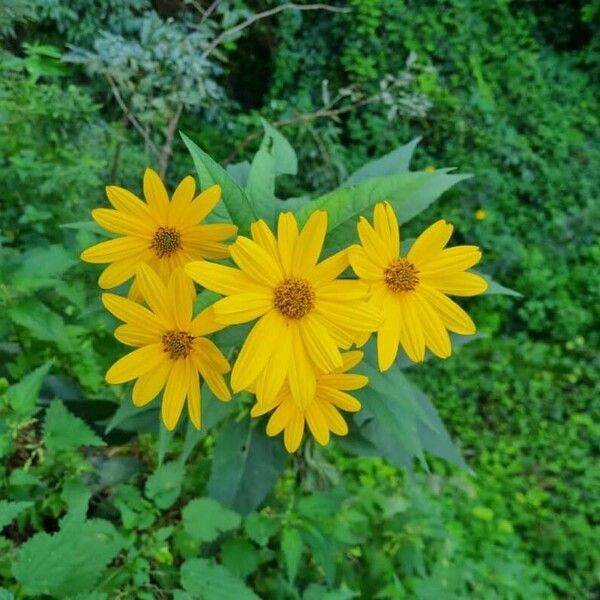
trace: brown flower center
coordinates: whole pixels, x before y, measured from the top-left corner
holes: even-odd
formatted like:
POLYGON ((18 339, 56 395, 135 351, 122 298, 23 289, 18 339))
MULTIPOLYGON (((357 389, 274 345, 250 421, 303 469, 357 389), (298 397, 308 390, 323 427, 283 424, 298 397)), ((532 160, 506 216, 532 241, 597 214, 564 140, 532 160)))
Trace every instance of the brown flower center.
POLYGON ((175 228, 162 226, 157 229, 154 235, 151 245, 151 249, 155 251, 156 255, 160 258, 168 257, 181 248, 181 235, 175 228))
POLYGON ((276 309, 284 316, 291 319, 300 319, 310 312, 314 305, 315 297, 315 293, 309 282, 303 279, 295 278, 291 278, 286 280, 275 289, 274 296, 274 304, 276 309))
POLYGON ((413 264, 405 258, 396 258, 385 270, 385 282, 389 289, 396 293, 414 290, 419 283, 418 272, 413 264))
POLYGON ((191 352, 194 338, 186 332, 178 330, 166 331, 162 336, 163 351, 169 355, 172 360, 176 360, 180 358, 186 358, 191 352))

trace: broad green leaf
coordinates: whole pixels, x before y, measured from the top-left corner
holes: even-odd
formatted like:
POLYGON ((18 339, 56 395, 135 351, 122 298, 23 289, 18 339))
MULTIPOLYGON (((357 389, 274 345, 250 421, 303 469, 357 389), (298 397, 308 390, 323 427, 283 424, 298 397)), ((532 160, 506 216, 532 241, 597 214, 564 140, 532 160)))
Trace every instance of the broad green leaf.
POLYGON ((145 493, 146 497, 153 501, 159 509, 164 509, 170 508, 175 502, 181 493, 181 488, 185 471, 183 463, 178 461, 161 464, 148 479, 145 486, 145 493))
POLYGON ((353 186, 370 178, 391 175, 395 175, 408 172, 410 162, 416 147, 422 138, 418 137, 408 143, 379 158, 369 162, 364 165, 352 174, 343 184, 344 187, 353 186))
POLYGON ((175 430, 169 431, 164 425, 161 420, 158 425, 159 434, 158 445, 158 464, 161 465, 163 464, 165 456, 171 441, 175 433, 175 430))
POLYGON ((14 596, 13 593, 6 589, 2 587, 0 587, 0 600, 14 600, 14 596))
POLYGON ((310 203, 310 198, 307 196, 288 198, 284 200, 275 199, 275 210, 276 216, 283 212, 290 212, 297 213, 301 209, 310 203))
POLYGON ((270 538, 279 530, 279 523, 274 519, 259 513, 251 513, 246 518, 244 522, 244 528, 247 535, 250 539, 261 546, 265 546, 270 538))
POLYGON ((22 586, 25 593, 34 596, 47 594, 57 598, 63 598, 80 593, 92 591, 106 568, 124 546, 124 540, 117 532, 110 522, 103 520, 95 520, 83 521, 79 518, 69 515, 62 520, 59 532, 55 534, 39 533, 30 538, 21 548, 12 568, 13 575, 22 586))
POLYGON ((284 175, 296 175, 298 166, 296 153, 287 139, 284 135, 265 120, 261 118, 261 122, 265 133, 263 144, 267 143, 270 147, 271 154, 273 155, 275 162, 274 168, 275 176, 284 175))
POLYGON ((14 274, 10 285, 20 291, 26 291, 30 292, 55 285, 58 278, 77 262, 73 254, 67 251, 62 245, 55 244, 45 247, 39 247, 31 249, 22 257, 20 267, 14 274))
POLYGON ((23 415, 33 413, 37 403, 42 384, 48 373, 53 362, 49 361, 25 376, 17 383, 9 387, 7 391, 7 395, 11 408, 18 413, 23 415))
POLYGON ((57 399, 52 402, 46 411, 44 426, 43 440, 47 449, 55 452, 63 450, 71 450, 83 446, 104 446, 105 442, 97 436, 85 422, 68 411, 63 402, 57 399))
POLYGON ((239 579, 224 567, 216 564, 210 560, 197 558, 188 560, 181 565, 181 585, 188 592, 204 600, 260 600, 258 596, 239 579))
POLYGON ((143 432, 156 432, 160 418, 157 401, 155 401, 142 407, 136 407, 129 397, 121 402, 113 415, 105 426, 106 435, 115 429, 120 429, 124 431, 143 432))
POLYGON ((235 512, 222 506, 216 501, 211 498, 199 498, 188 503, 182 512, 183 525, 186 532, 197 541, 202 542, 210 542, 214 540, 221 534, 236 528, 241 524, 241 517, 235 512))
POLYGON ((205 152, 200 148, 189 138, 181 132, 181 136, 191 155, 203 189, 215 184, 220 184, 222 191, 222 200, 225 205, 233 223, 238 226, 240 235, 248 235, 250 231, 250 225, 257 217, 245 193, 228 173, 205 152))
POLYGON ((252 162, 251 167, 245 189, 248 198, 257 217, 264 220, 271 228, 273 224, 275 195, 275 160, 268 145, 263 141, 252 162))
POLYGON ((301 536, 298 530, 294 528, 285 528, 282 535, 281 548, 285 560, 287 577, 289 581, 293 583, 295 581, 298 571, 303 550, 303 544, 301 536))
POLYGON ((258 431, 256 423, 252 423, 249 418, 241 422, 230 422, 225 424, 218 434, 214 452, 211 473, 207 486, 209 495, 225 505, 244 515, 258 507, 276 483, 288 459, 281 440, 267 437, 262 431, 258 431))
POLYGON ((419 172, 409 173, 393 176, 372 178, 353 187, 340 188, 310 202, 298 211, 297 216, 299 222, 304 223, 312 212, 319 209, 328 211, 328 246, 334 248, 342 247, 356 240, 356 225, 360 215, 372 218, 372 207, 378 202, 387 200, 393 205, 400 223, 405 223, 425 209, 444 192, 457 183, 471 176, 470 175, 449 174, 446 168, 431 173, 419 172))
POLYGON ((91 493, 87 487, 79 480, 73 479, 65 481, 61 496, 67 506, 69 514, 79 518, 83 521, 87 511, 89 501, 91 497, 91 493))
POLYGON ((4 500, 0 500, 0 530, 1 530, 18 516, 22 512, 34 504, 28 501, 16 502, 11 502, 4 500))
POLYGON ((56 343, 61 350, 68 351, 73 349, 73 342, 69 335, 69 328, 59 314, 49 308, 41 302, 32 298, 27 298, 10 307, 8 313, 11 320, 18 325, 25 328, 36 339, 56 343))
POLYGON ((522 294, 510 288, 504 286, 497 282, 490 276, 486 274, 479 272, 473 271, 485 279, 488 283, 488 288, 485 293, 485 295, 504 295, 516 297, 522 297, 522 294))
POLYGON ((226 171, 234 180, 240 188, 245 188, 248 178, 250 171, 250 163, 247 161, 243 161, 238 163, 227 165, 226 171))
POLYGON ((233 574, 241 579, 245 579, 258 568, 261 563, 260 553, 252 543, 244 539, 234 538, 226 541, 223 546, 221 553, 223 565, 233 574))

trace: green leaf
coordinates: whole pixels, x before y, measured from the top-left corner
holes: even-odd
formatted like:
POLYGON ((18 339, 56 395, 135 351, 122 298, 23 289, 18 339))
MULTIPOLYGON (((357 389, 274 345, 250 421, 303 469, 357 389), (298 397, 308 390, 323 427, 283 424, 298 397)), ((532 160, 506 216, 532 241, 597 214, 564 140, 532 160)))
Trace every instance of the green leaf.
POLYGON ((265 546, 270 538, 279 530, 279 523, 272 518, 266 516, 259 513, 251 513, 246 518, 244 524, 244 528, 247 535, 250 539, 261 546, 265 546))
POLYGON ((27 298, 12 306, 8 311, 9 316, 14 323, 28 330, 31 335, 36 339, 55 343, 63 350, 72 350, 73 344, 69 334, 69 329, 60 315, 54 311, 50 309, 44 304, 32 298, 27 298))
POLYGON ((169 508, 175 503, 181 492, 181 488, 185 472, 185 468, 184 464, 178 461, 161 464, 147 480, 145 487, 145 493, 146 497, 153 501, 157 507, 163 510, 169 508))
POLYGON ((19 291, 30 292, 55 285, 58 278, 77 262, 73 255, 66 250, 62 245, 55 244, 50 246, 33 248, 23 255, 19 269, 15 272, 10 285, 19 291))
POLYGON ((515 297, 523 297, 521 293, 504 286, 497 282, 490 276, 481 272, 473 271, 485 279, 488 283, 488 288, 485 292, 485 295, 505 295, 515 297))
POLYGON ((1 530, 18 516, 22 512, 34 504, 28 501, 16 502, 11 502, 4 500, 0 500, 0 530, 1 530))
POLYGON ((66 481, 63 487, 61 496, 67 505, 69 514, 77 517, 83 521, 87 511, 89 501, 91 497, 91 493, 87 487, 79 480, 72 479, 66 481))
POLYGON ((295 151, 287 139, 279 130, 275 128, 265 120, 261 118, 261 122, 265 133, 263 144, 268 144, 275 161, 275 176, 284 175, 296 175, 298 167, 297 158, 295 151))
POLYGON ((250 171, 250 163, 247 161, 243 161, 238 163, 227 165, 227 172, 241 188, 245 188, 248 178, 250 171))
POLYGON ((286 565, 286 569, 288 580, 293 583, 297 575, 303 549, 303 544, 301 536, 298 530, 294 528, 286 528, 283 532, 281 546, 286 565))
POLYGON ((14 600, 14 596, 13 593, 6 589, 2 587, 0 587, 0 600, 14 600))
POLYGON ((181 132, 181 136, 191 155, 203 189, 215 184, 220 184, 222 191, 222 198, 233 223, 238 226, 240 235, 248 235, 250 231, 250 225, 257 217, 245 193, 228 173, 205 152, 200 148, 189 138, 181 132))
POLYGON ((242 514, 247 514, 258 507, 276 483, 287 461, 288 456, 280 440, 268 437, 248 419, 238 423, 228 422, 219 432, 215 446, 211 473, 207 486, 209 495, 242 514))
POLYGON ((259 149, 253 159, 245 190, 254 212, 258 218, 265 220, 270 227, 273 227, 274 208, 275 196, 275 160, 267 144, 263 141, 259 149))
POLYGON ((184 562, 181 568, 181 585, 187 591, 205 600, 260 600, 258 596, 239 579, 224 567, 216 564, 211 560, 197 558, 184 562))
POLYGON ((222 533, 229 531, 238 527, 241 522, 241 518, 237 513, 222 506, 216 501, 211 498, 202 498, 193 500, 187 504, 182 513, 183 526, 186 532, 197 541, 204 542, 209 542, 214 540, 222 533))
POLYGON ((49 370, 52 365, 52 361, 49 361, 44 364, 22 378, 21 381, 9 387, 6 393, 11 407, 14 410, 19 414, 32 414, 35 410, 42 384, 48 374, 49 370))
POLYGON ((259 552, 254 545, 244 539, 234 538, 226 541, 222 548, 221 560, 224 566, 233 574, 244 580, 259 567, 261 560, 259 552))
POLYGON ((164 425, 160 419, 158 426, 159 433, 158 446, 158 464, 162 465, 170 443, 174 436, 175 430, 169 431, 164 425))
POLYGON ((408 143, 379 158, 369 162, 364 165, 352 174, 343 184, 344 187, 353 186, 371 178, 399 174, 408 172, 410 162, 416 147, 422 138, 418 137, 408 143))
POLYGON ((370 209, 378 202, 387 200, 393 205, 400 223, 405 223, 425 209, 444 192, 454 185, 471 176, 450 174, 446 168, 431 173, 417 172, 385 177, 372 178, 353 187, 340 188, 312 201, 298 211, 297 216, 299 222, 303 224, 315 209, 327 210, 329 217, 328 234, 328 246, 334 248, 342 247, 356 239, 356 224, 361 215, 371 218, 370 209))
POLYGON ((83 521, 68 515, 61 523, 60 531, 52 535, 45 533, 37 533, 23 545, 12 568, 13 574, 26 593, 35 596, 46 594, 61 598, 76 594, 92 591, 106 567, 116 556, 124 545, 124 540, 109 522, 102 520, 83 521))
POLYGON ((47 409, 45 417, 43 438, 46 448, 51 451, 71 450, 83 446, 104 446, 105 442, 99 438, 85 422, 68 411, 63 402, 57 399, 53 401, 47 409))

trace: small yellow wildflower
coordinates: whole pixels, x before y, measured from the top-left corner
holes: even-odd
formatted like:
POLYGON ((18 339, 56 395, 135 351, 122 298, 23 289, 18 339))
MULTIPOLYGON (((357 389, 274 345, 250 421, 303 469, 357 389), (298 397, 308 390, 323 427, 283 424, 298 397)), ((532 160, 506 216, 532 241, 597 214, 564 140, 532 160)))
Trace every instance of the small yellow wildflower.
POLYGON ((483 209, 478 209, 475 213, 475 217, 477 220, 482 221, 486 219, 487 218, 487 214, 485 210, 483 209))

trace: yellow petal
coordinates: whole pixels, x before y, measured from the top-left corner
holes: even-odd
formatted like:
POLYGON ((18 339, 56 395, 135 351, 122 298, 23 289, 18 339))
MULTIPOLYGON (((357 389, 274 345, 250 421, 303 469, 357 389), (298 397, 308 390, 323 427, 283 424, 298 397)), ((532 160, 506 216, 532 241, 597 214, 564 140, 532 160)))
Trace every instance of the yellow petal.
POLYGON ((198 375, 192 372, 191 363, 187 358, 174 361, 168 378, 163 396, 161 411, 162 420, 166 428, 170 431, 174 429, 178 421, 182 411, 184 403, 190 387, 190 378, 198 375))
POLYGON ((213 307, 216 319, 227 325, 245 323, 253 320, 265 314, 273 308, 273 298, 271 293, 248 292, 234 295, 224 298, 216 302, 213 307))
POLYGON ((292 415, 284 431, 284 444, 288 452, 291 453, 295 452, 299 447, 301 443, 304 431, 304 415, 302 411, 296 410, 292 415))
POLYGON ((451 354, 451 344, 449 336, 445 327, 440 317, 427 301, 423 301, 419 295, 414 299, 413 303, 419 315, 423 327, 425 342, 426 346, 437 356, 441 358, 448 358, 451 354))
POLYGON ((273 288, 277 286, 283 279, 283 274, 279 266, 271 256, 260 246, 255 242, 247 238, 240 236, 230 248, 230 252, 233 259, 239 268, 255 281, 263 285, 273 288))
POLYGON ((147 168, 144 173, 143 184, 144 195, 151 213, 158 222, 163 223, 167 223, 169 208, 169 199, 167 191, 159 175, 154 170, 147 168))
POLYGON ((266 223, 261 219, 251 224, 251 229, 252 239, 257 243, 281 266, 277 241, 273 233, 266 223))
POLYGON ((345 372, 353 368, 359 364, 363 360, 364 353, 360 351, 353 351, 349 352, 342 353, 342 357, 343 365, 339 372, 345 372))
POLYGON ((343 304, 318 300, 315 304, 315 311, 324 316, 329 320, 343 328, 355 331, 375 331, 379 326, 382 321, 382 316, 379 311, 369 305, 365 302, 359 301, 351 303, 343 304))
POLYGON ((156 330, 152 331, 146 328, 142 328, 131 324, 124 324, 116 328, 114 332, 115 338, 122 343, 132 346, 140 346, 157 343, 161 342, 161 333, 156 330))
POLYGON ((372 261, 365 251, 361 246, 355 245, 349 248, 348 251, 349 261, 352 268, 359 277, 369 282, 382 281, 385 275, 384 271, 384 267, 372 261))
POLYGON ((277 435, 286 428, 291 419, 298 410, 295 406, 292 401, 288 399, 280 404, 271 416, 268 422, 266 430, 267 435, 271 437, 277 435))
POLYGON ((328 444, 330 436, 326 418, 323 414, 318 403, 314 401, 306 408, 305 413, 306 421, 312 434, 318 443, 324 446, 328 444))
POLYGON ((204 287, 222 295, 229 295, 238 294, 243 292, 256 291, 264 289, 242 271, 234 268, 205 261, 196 261, 188 263, 185 267, 186 273, 195 281, 204 287))
POLYGON ((410 261, 418 267, 423 263, 428 260, 435 257, 445 246, 448 242, 453 232, 453 226, 447 223, 443 220, 439 220, 427 228, 415 241, 409 251, 407 257, 410 261))
POLYGON ((423 282, 432 287, 445 294, 460 296, 474 296, 484 293, 488 287, 487 281, 482 277, 474 273, 466 272, 459 272, 446 275, 434 276, 428 275, 424 273, 420 275, 423 282))
POLYGON ((199 378, 195 372, 190 378, 189 387, 187 397, 187 406, 190 419, 195 428, 199 430, 201 427, 201 395, 199 378))
POLYGON ((319 321, 327 330, 337 346, 343 349, 349 349, 354 343, 355 332, 343 327, 338 324, 333 322, 323 315, 315 312, 313 313, 314 318, 319 320, 319 321))
POLYGON ((418 296, 429 302, 432 307, 438 314, 447 329, 456 333, 464 335, 471 335, 475 333, 476 329, 475 325, 470 317, 460 306, 443 294, 434 289, 422 284, 418 288, 416 292, 418 296))
POLYGON ((317 287, 332 282, 349 267, 349 258, 347 249, 343 249, 324 260, 316 265, 313 271, 310 279, 314 286, 317 287))
POLYGON ((216 316, 212 305, 205 309, 192 320, 189 331, 191 335, 195 337, 200 336, 204 336, 221 330, 226 326, 217 320, 216 316))
POLYGON ((172 361, 164 360, 159 365, 138 378, 134 385, 132 395, 132 401, 135 406, 140 407, 146 405, 156 397, 164 387, 172 366, 172 361))
POLYGON ((157 316, 149 310, 132 301, 117 295, 108 293, 102 294, 102 301, 107 310, 119 319, 127 323, 130 323, 143 330, 150 332, 157 332, 162 333, 164 329, 161 322, 157 316))
POLYGON ((399 229, 397 219, 393 209, 387 201, 376 205, 374 209, 373 222, 374 228, 378 235, 382 240, 388 250, 388 257, 390 261, 398 257, 400 252, 399 237, 399 229))
POLYGON ((265 315, 255 324, 245 340, 232 371, 231 384, 234 391, 238 392, 246 388, 255 381, 258 375, 266 365, 278 341, 272 332, 280 330, 282 320, 274 310, 265 315))
POLYGON ((192 201, 195 193, 196 187, 195 181, 193 177, 187 175, 179 184, 174 192, 168 208, 168 214, 167 223, 171 226, 177 226, 182 227, 185 225, 192 225, 195 223, 186 223, 184 216, 192 201))
POLYGON ((309 357, 318 369, 323 372, 330 372, 342 366, 342 358, 336 344, 320 321, 309 314, 298 322, 302 341, 309 357))
POLYGON ((348 427, 345 420, 334 406, 327 402, 318 401, 317 403, 325 421, 326 425, 329 430, 337 435, 343 436, 348 434, 348 427))
POLYGON ((400 320, 401 318, 396 309, 395 311, 387 313, 383 323, 377 332, 377 350, 379 370, 383 372, 389 369, 393 364, 397 356, 400 340, 400 320))
POLYGON ((321 210, 317 210, 310 215, 299 236, 295 245, 292 263, 292 274, 301 277, 310 278, 321 253, 327 229, 327 213, 321 210))
POLYGON ((122 235, 129 236, 146 238, 149 244, 156 226, 148 220, 141 220, 130 215, 130 214, 112 209, 100 208, 92 210, 92 218, 102 227, 108 231, 122 235))
POLYGON ((277 334, 277 349, 273 353, 267 366, 262 371, 257 379, 256 392, 257 399, 261 404, 272 402, 280 391, 286 379, 292 354, 292 330, 288 323, 284 320, 280 319, 280 328, 277 334))
POLYGON ((116 186, 109 186, 105 188, 107 196, 110 202, 116 210, 134 217, 137 221, 152 223, 156 226, 158 222, 152 217, 147 205, 136 196, 126 189, 116 186))
POLYGON ((113 364, 106 374, 106 381, 111 384, 120 384, 134 379, 146 373, 157 366, 161 362, 165 360, 165 355, 162 349, 162 344, 156 343, 139 348, 123 357, 113 364))
POLYGON ((317 388, 317 395, 320 401, 330 403, 347 412, 358 412, 361 408, 360 402, 352 396, 340 390, 326 386, 318 385, 317 388))
POLYGON ((390 250, 365 218, 361 217, 357 227, 358 234, 363 248, 371 262, 382 268, 386 268, 389 263, 396 257, 391 255, 390 250))
POLYGON ((192 317, 193 303, 195 299, 195 293, 193 299, 190 293, 189 287, 190 279, 182 269, 177 269, 172 272, 167 291, 167 301, 171 317, 175 322, 176 326, 181 330, 188 331, 190 327, 192 317))
POLYGON ((133 277, 138 266, 147 259, 151 255, 147 250, 144 254, 138 255, 137 254, 127 259, 117 260, 106 267, 98 279, 99 286, 103 289, 110 289, 120 285, 133 277))
POLYGON ((106 263, 130 258, 137 255, 145 255, 148 248, 148 241, 140 238, 127 236, 128 237, 121 237, 101 242, 83 251, 80 256, 81 260, 91 263, 106 263))
POLYGON ((290 211, 279 215, 278 224, 278 245, 279 253, 284 274, 288 277, 292 275, 292 263, 295 246, 298 238, 298 229, 295 217, 290 211))
POLYGON ((324 386, 345 391, 351 391, 363 388, 368 384, 369 378, 361 374, 345 373, 331 373, 319 377, 319 386, 324 386))
POLYGON ((415 362, 423 362, 425 354, 425 342, 423 328, 419 314, 414 305, 414 300, 418 300, 414 294, 407 293, 399 296, 400 309, 398 314, 400 315, 400 341, 403 348, 410 359, 415 362))
POLYGON ((136 273, 136 278, 140 291, 146 302, 157 316, 169 327, 174 327, 175 323, 172 314, 172 309, 169 303, 167 289, 161 279, 153 269, 147 265, 141 264, 136 273))
POLYGON ((468 246, 464 245, 445 249, 436 255, 434 259, 422 262, 419 266, 420 277, 426 279, 436 276, 440 276, 453 274, 458 271, 463 271, 472 267, 480 261, 481 257, 481 250, 476 246, 468 246))
POLYGON ((288 380, 291 393, 294 400, 300 408, 304 408, 310 404, 314 398, 316 386, 316 375, 308 358, 300 335, 299 328, 295 327, 292 331, 292 359, 290 362, 288 370, 288 380))
POLYGON ((224 373, 229 372, 231 368, 228 361, 217 346, 210 340, 202 337, 199 337, 194 340, 194 348, 200 355, 205 363, 213 370, 219 373, 224 373))
POLYGON ((205 190, 191 202, 189 206, 184 210, 181 216, 181 222, 188 224, 195 224, 203 220, 215 207, 218 203, 221 197, 221 189, 219 185, 213 185, 205 190))
POLYGON ((368 293, 368 289, 367 285, 360 281, 354 280, 337 280, 321 286, 316 289, 316 298, 329 301, 341 301, 346 302, 366 299, 368 293))
POLYGON ((225 240, 237 233, 237 226, 230 224, 209 224, 207 225, 196 225, 184 230, 182 237, 182 241, 184 244, 202 244, 205 242, 212 242, 225 240))

